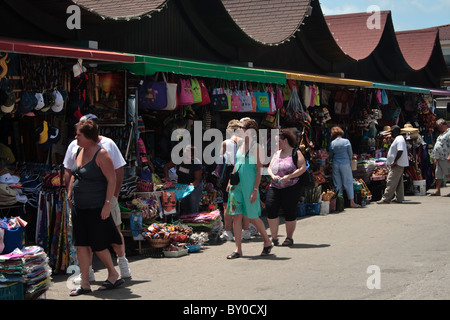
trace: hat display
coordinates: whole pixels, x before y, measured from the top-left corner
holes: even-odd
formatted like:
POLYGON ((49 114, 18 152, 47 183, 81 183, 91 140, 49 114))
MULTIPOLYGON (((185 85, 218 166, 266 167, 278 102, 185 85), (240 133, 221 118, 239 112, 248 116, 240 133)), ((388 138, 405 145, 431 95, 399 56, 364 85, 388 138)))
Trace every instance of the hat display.
POLYGON ((37 110, 41 110, 45 105, 44 98, 42 93, 37 93, 36 92, 35 97, 37 101, 37 103, 34 109, 37 110))
POLYGON ((60 130, 56 127, 50 124, 48 126, 48 138, 46 142, 41 145, 45 148, 48 149, 54 144, 58 142, 60 138, 60 130))
POLYGON ((38 144, 43 144, 47 142, 48 140, 49 135, 48 132, 48 125, 47 121, 43 121, 35 130, 36 140, 38 144))
POLYGON ((14 110, 16 99, 16 97, 14 93, 12 92, 7 92, 3 90, 0 90, 0 101, 1 111, 5 113, 10 113, 14 110))
POLYGON ((390 135, 391 131, 391 127, 390 126, 386 126, 382 129, 384 130, 380 132, 380 135, 390 135))
POLYGON ((24 91, 22 91, 21 96, 21 97, 18 108, 18 112, 25 115, 29 114, 35 108, 37 104, 37 100, 35 96, 35 95, 30 92, 24 91))
POLYGON ((55 103, 55 97, 53 91, 54 90, 48 90, 43 93, 43 94, 45 106, 41 109, 41 112, 47 112, 55 103))
POLYGON ((20 181, 20 177, 9 174, 11 173, 7 173, 0 176, 0 183, 7 184, 16 184, 20 181))
POLYGON ((52 111, 56 112, 60 112, 63 109, 64 101, 63 97, 59 91, 55 89, 54 91, 54 95, 55 99, 54 103, 51 107, 52 111))

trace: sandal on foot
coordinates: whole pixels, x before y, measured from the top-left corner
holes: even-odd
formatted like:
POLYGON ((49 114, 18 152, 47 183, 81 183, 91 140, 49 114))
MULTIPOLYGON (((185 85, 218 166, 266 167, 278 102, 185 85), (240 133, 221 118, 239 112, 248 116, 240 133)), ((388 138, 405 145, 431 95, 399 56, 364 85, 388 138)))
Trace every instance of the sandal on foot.
POLYGON ((279 239, 273 239, 272 237, 272 242, 274 246, 278 246, 279 244, 279 239))
POLYGON ((282 246, 292 246, 293 244, 294 243, 292 238, 286 238, 282 244, 282 246))
POLYGON ((85 289, 81 287, 80 287, 75 290, 71 291, 70 296, 77 296, 85 294, 89 294, 93 292, 92 291, 89 287, 89 289, 85 289))
POLYGON ((102 291, 103 291, 115 289, 121 285, 125 282, 123 279, 117 279, 115 283, 114 284, 107 280, 102 283, 101 287, 105 287, 104 288, 100 288, 97 290, 102 291))
POLYGON ((427 196, 432 196, 430 197, 435 196, 440 196, 440 194, 435 193, 431 193, 427 196))
POLYGON ((261 256, 268 256, 270 253, 273 246, 271 245, 267 247, 264 247, 262 253, 261 251, 261 256))
POLYGON ((227 259, 234 259, 242 257, 240 256, 242 255, 237 252, 233 252, 233 253, 227 256, 227 259))

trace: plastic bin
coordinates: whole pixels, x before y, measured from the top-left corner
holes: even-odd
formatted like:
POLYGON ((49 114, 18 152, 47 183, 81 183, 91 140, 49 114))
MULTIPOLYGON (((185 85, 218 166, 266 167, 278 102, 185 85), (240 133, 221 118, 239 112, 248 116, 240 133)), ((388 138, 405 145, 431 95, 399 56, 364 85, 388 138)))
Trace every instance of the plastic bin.
POLYGON ((24 300, 24 288, 22 283, 18 282, 14 284, 7 287, 0 288, 0 300, 24 300))
POLYGON ((303 203, 303 204, 298 205, 298 217, 301 217, 306 216, 306 204, 303 203))
POLYGON ((330 212, 330 201, 322 201, 321 204, 320 215, 324 216, 329 214, 330 212))
POLYGON ((426 180, 414 180, 413 183, 414 195, 417 196, 425 196, 426 194, 426 180))
POLYGON ((320 215, 321 205, 321 203, 310 203, 306 204, 306 215, 320 215))

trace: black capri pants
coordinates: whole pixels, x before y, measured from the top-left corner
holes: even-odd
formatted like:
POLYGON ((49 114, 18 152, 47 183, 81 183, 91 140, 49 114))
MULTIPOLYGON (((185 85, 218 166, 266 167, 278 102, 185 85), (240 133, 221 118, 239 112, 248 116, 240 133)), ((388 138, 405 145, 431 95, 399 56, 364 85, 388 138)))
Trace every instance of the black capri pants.
POLYGON ((279 217, 279 210, 283 209, 285 221, 295 221, 297 218, 297 210, 298 202, 300 195, 300 184, 297 183, 296 185, 289 187, 281 189, 270 187, 267 193, 266 198, 266 209, 267 215, 269 219, 274 219, 279 217))
POLYGON ((111 215, 107 219, 103 220, 101 218, 101 214, 102 208, 90 209, 83 209, 72 207, 72 220, 74 244, 76 246, 90 246, 94 252, 102 251, 108 248, 112 243, 123 244, 118 230, 111 215))

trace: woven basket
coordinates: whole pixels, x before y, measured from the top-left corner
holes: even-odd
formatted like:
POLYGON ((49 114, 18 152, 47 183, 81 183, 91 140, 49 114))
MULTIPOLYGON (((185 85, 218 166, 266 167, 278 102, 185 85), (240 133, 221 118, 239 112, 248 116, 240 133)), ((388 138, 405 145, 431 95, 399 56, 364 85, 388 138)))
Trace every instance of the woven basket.
POLYGON ((147 239, 151 247, 152 246, 154 248, 163 248, 169 245, 170 239, 147 239))

